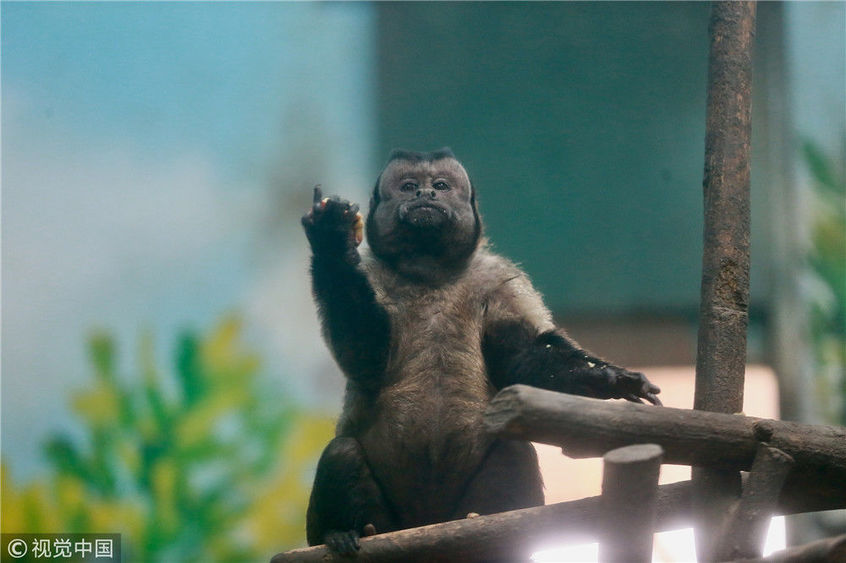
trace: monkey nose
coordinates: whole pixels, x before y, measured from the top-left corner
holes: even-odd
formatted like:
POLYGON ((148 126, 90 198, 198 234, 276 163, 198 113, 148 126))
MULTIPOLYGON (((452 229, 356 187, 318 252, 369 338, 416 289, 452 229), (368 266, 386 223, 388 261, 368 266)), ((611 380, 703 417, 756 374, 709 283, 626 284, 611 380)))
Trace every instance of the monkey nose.
POLYGON ((416 194, 417 198, 427 197, 430 199, 435 199, 436 195, 436 191, 433 189, 419 189, 416 194))

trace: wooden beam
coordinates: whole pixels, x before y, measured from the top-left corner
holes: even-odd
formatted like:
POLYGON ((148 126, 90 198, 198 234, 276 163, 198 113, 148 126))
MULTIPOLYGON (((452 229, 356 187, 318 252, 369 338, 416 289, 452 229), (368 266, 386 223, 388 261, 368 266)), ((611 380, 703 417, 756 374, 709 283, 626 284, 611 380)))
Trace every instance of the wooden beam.
POLYGON ((820 425, 811 425, 742 416, 666 407, 659 408, 622 401, 604 401, 549 391, 522 385, 515 385, 502 390, 490 403, 484 418, 488 430, 502 436, 558 445, 569 457, 600 457, 609 450, 638 443, 654 443, 664 448, 664 462, 734 471, 751 469, 759 443, 765 443, 788 454, 795 460, 779 499, 780 506, 792 512, 846 508, 846 441, 846 428, 820 425))
MULTIPOLYGON (((528 558, 530 554, 546 545, 567 541, 588 542, 597 541, 597 533, 602 524, 602 497, 596 496, 578 500, 442 523, 367 537, 360 539, 361 548, 356 558, 358 562, 456 562, 469 563, 504 557, 516 560, 528 558)), ((688 482, 659 486, 656 501, 656 527, 660 530, 684 528, 691 505, 690 486, 688 482)), ((323 545, 276 554, 271 563, 303 563, 335 561, 350 561, 334 554, 323 545)))
MULTIPOLYGON (((601 496, 595 496, 579 500, 438 524, 361 538, 361 547, 356 560, 362 563, 367 562, 419 561, 471 563, 514 553, 515 544, 524 551, 519 554, 526 558, 531 552, 556 542, 568 541, 585 543, 597 541, 601 520, 601 496)), ((691 480, 659 486, 657 491, 655 532, 674 530, 691 526, 692 486, 691 480)), ((319 563, 350 560, 336 556, 323 545, 297 549, 275 555, 271 563, 319 563)), ((806 501, 801 495, 789 500, 793 504, 785 504, 783 494, 776 512, 783 514, 840 507, 845 505, 802 505, 806 501)))

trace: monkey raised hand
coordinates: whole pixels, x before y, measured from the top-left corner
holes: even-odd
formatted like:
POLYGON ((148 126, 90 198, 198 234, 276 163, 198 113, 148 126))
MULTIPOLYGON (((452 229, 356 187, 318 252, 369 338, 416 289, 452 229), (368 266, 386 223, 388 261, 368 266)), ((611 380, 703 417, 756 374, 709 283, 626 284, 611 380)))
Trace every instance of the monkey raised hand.
POLYGON ((313 293, 320 309, 324 335, 341 367, 346 373, 360 375, 365 382, 380 382, 387 355, 389 325, 386 313, 378 304, 372 287, 360 265, 361 257, 357 249, 363 238, 363 219, 358 205, 335 196, 325 198, 319 185, 314 190, 312 207, 302 218, 302 223, 313 253, 311 268, 313 293))
POLYGON ((363 236, 363 219, 358 205, 335 196, 329 197, 323 197, 320 186, 316 186, 314 190, 313 205, 309 212, 302 217, 302 223, 313 251, 317 255, 343 257, 357 263, 359 259, 356 247, 361 243, 363 236))

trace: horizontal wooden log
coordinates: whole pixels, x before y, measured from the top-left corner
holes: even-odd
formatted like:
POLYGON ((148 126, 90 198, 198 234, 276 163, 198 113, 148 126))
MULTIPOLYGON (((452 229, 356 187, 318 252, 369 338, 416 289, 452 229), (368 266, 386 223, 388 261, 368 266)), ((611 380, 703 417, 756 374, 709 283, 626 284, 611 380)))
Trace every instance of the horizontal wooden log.
POLYGON ((789 511, 823 510, 846 507, 846 436, 846 428, 803 424, 744 416, 666 407, 661 408, 622 401, 603 401, 559 393, 516 384, 503 390, 491 402, 485 414, 485 423, 490 431, 503 436, 540 442, 560 446, 565 454, 573 458, 598 457, 613 449, 639 443, 656 443, 664 449, 664 462, 731 470, 750 470, 759 443, 763 442, 790 455, 796 463, 786 480, 779 504, 789 511))
MULTIPOLYGON (((846 490, 841 486, 846 472, 846 428, 804 425, 749 417, 588 399, 517 385, 502 391, 491 403, 485 419, 489 429, 507 436, 559 445, 572 457, 598 457, 615 448, 646 442, 659 444, 665 449, 665 463, 698 464, 735 469, 750 469, 759 442, 767 442, 794 457, 797 469, 791 472, 779 498, 776 512, 780 514, 846 508, 846 490)), ((357 561, 478 561, 520 552, 524 555, 550 541, 595 541, 601 525, 601 497, 597 496, 580 500, 443 523, 362 538, 357 561)), ((656 531, 672 530, 691 525, 691 481, 659 486, 656 510, 656 531)), ((340 561, 324 545, 277 554, 272 563, 340 561)))
MULTIPOLYGON (((470 562, 512 555, 514 560, 521 556, 526 559, 532 552, 552 542, 571 541, 596 542, 602 516, 602 503, 600 495, 578 500, 425 526, 362 538, 361 545, 356 561, 367 562, 419 561, 424 562, 470 562)), ((660 531, 685 527, 685 514, 690 511, 690 481, 659 486, 656 504, 656 526, 660 531)), ((271 563, 301 563, 336 561, 349 561, 333 554, 323 545, 276 554, 271 563)))
MULTIPOLYGON (((380 562, 403 561, 473 562, 513 553, 516 545, 527 553, 554 542, 597 542, 601 516, 601 495, 584 499, 443 523, 362 538, 360 551, 356 560, 362 562, 380 562)), ((659 485, 656 506, 655 530, 659 532, 679 529, 692 526, 692 485, 690 481, 659 485)), ((335 556, 323 545, 276 554, 271 563, 311 563, 349 560, 335 556)), ((785 514, 830 508, 800 496, 793 498, 782 496, 776 513, 785 514)))

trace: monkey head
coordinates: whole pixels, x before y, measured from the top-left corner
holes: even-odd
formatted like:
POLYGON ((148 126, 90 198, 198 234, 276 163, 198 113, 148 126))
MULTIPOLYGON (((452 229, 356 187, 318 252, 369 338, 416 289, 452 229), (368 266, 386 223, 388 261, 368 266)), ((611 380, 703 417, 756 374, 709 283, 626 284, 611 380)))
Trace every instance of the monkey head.
POLYGON ((367 238, 373 254, 407 274, 412 268, 419 274, 432 268, 449 269, 462 268, 477 247, 481 236, 481 222, 478 214, 473 186, 465 169, 448 148, 428 153, 397 150, 392 152, 374 187, 366 227, 367 238))

